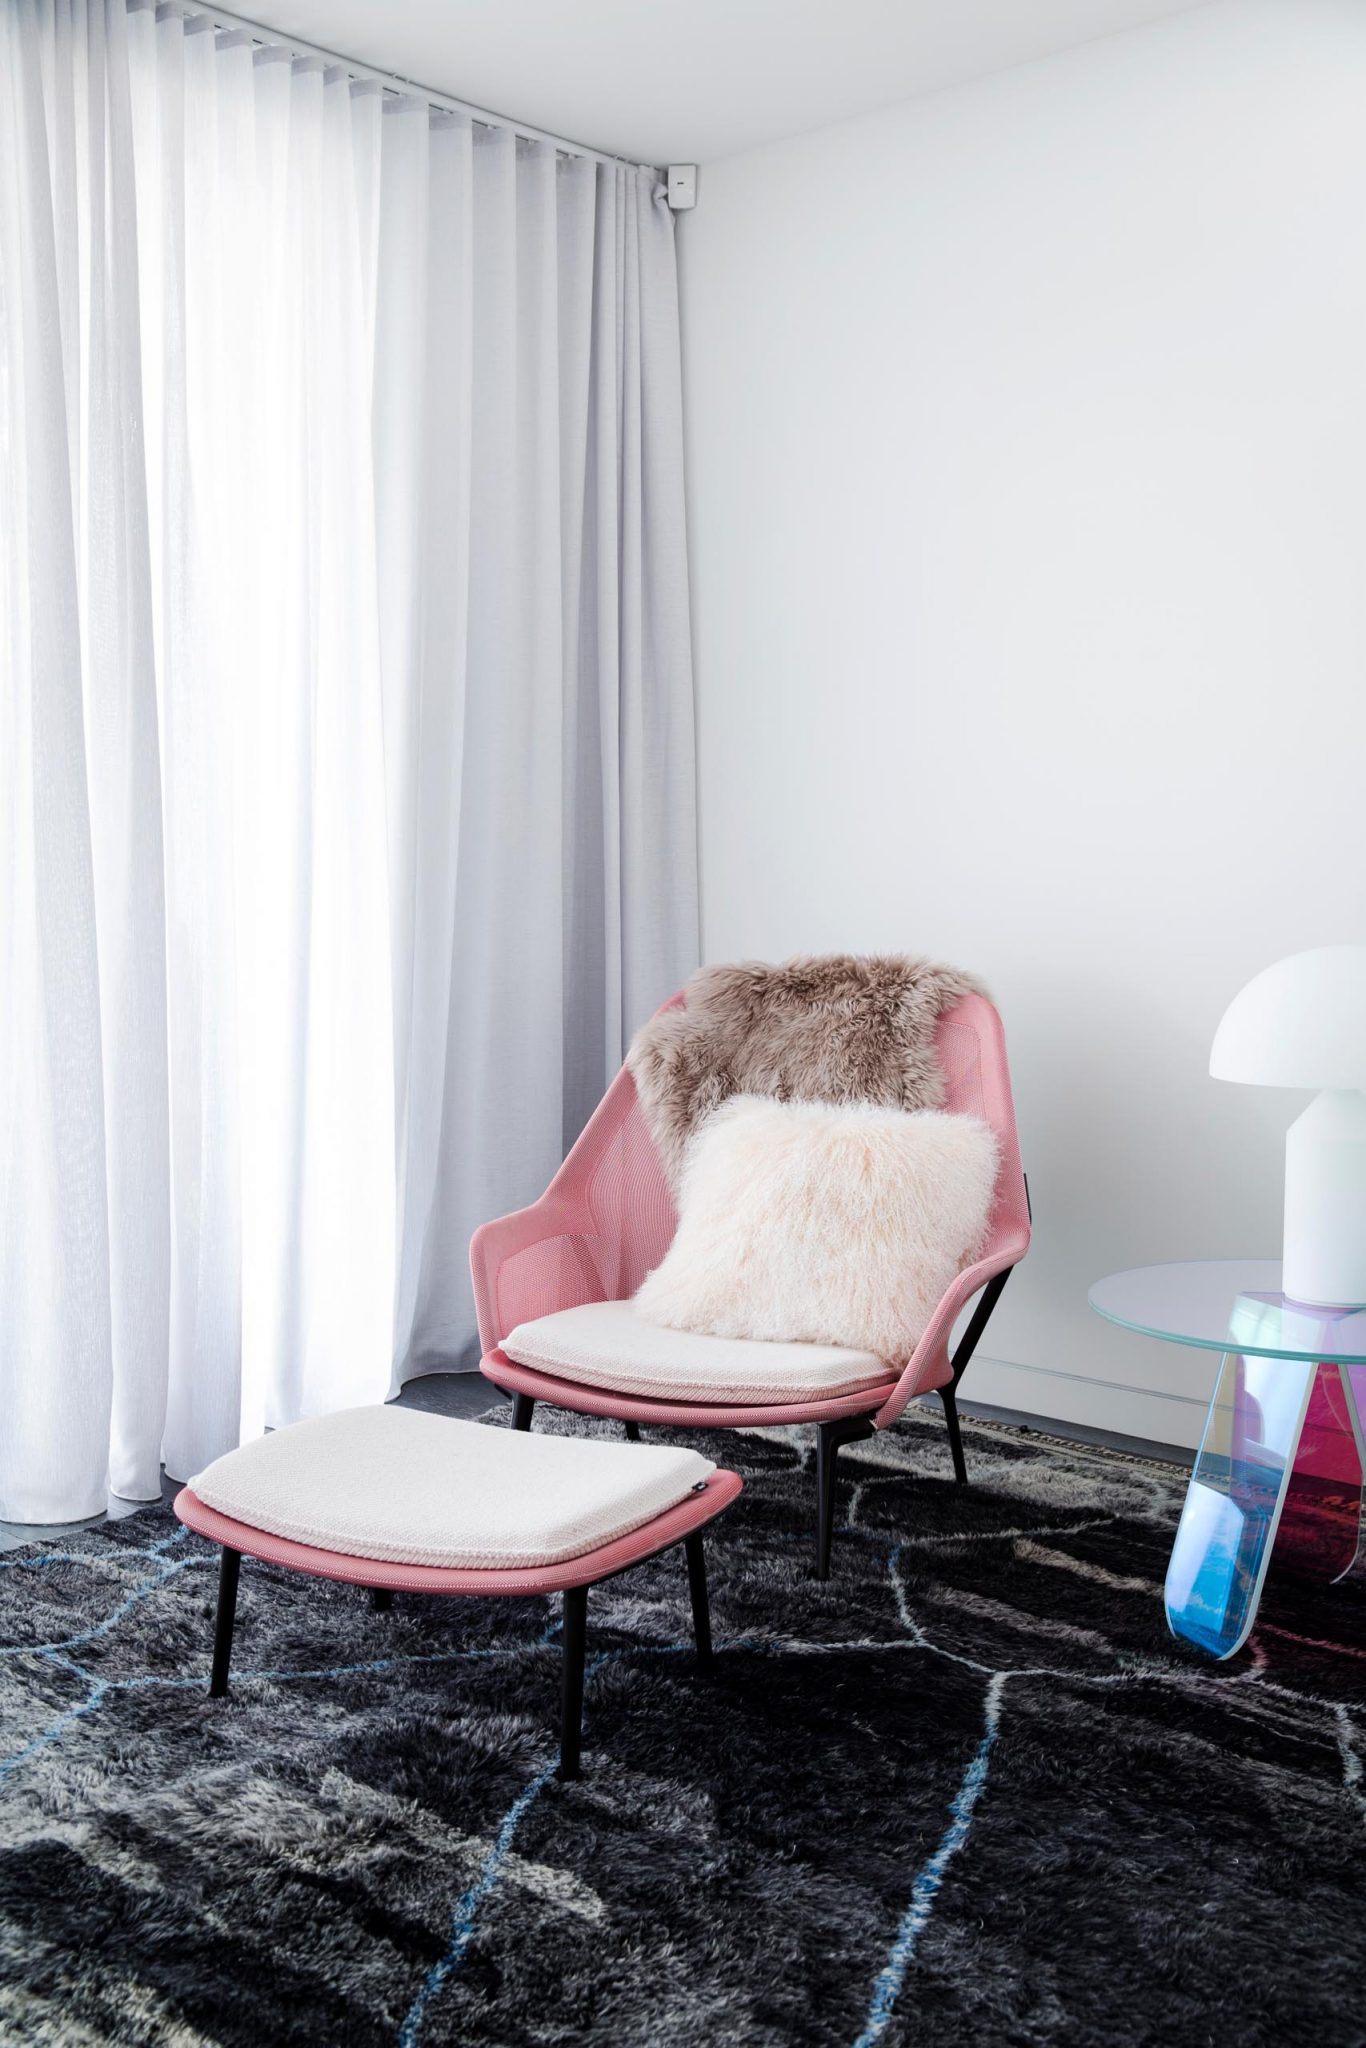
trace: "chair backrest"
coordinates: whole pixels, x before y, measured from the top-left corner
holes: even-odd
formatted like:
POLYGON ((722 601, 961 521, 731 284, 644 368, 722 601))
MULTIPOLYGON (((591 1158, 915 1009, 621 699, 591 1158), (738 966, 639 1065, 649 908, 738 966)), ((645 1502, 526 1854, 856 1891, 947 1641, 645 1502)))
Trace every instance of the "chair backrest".
POLYGON ((1007 1244, 1018 1245, 1018 1256, 1027 1247, 1030 1231, 1028 1194, 1023 1174, 1003 1026, 996 1008, 982 996, 968 995, 940 1018, 935 1039, 946 1083, 945 1108, 957 1114, 978 1116, 992 1127, 998 1140, 999 1162, 992 1219, 983 1257, 989 1257, 1007 1244))
MULTIPOLYGON (((556 1176, 546 1200, 565 1214, 566 1235, 534 1245, 514 1256, 500 1276, 499 1293, 506 1302, 505 1287, 527 1300, 580 1301, 629 1298, 667 1251, 678 1222, 671 1192, 627 1069, 623 1068, 556 1176)), ((937 1029, 937 1046, 946 1079, 946 1109, 983 1118, 995 1131, 1001 1152, 996 1195, 986 1257, 1005 1243, 1028 1243, 1029 1221, 1002 1024, 990 1001, 971 994, 943 1015, 937 1029)))

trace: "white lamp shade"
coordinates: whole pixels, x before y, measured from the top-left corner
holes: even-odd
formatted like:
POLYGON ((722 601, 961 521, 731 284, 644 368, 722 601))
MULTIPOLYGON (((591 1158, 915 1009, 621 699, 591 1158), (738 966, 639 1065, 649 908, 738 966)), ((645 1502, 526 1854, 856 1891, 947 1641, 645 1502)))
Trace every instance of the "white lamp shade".
POLYGON ((1218 1027, 1211 1050, 1210 1071, 1214 1077, 1236 1082, 1285 1087, 1345 1090, 1366 1088, 1366 946, 1341 945, 1308 950, 1285 958, 1259 973, 1233 1000, 1218 1027))

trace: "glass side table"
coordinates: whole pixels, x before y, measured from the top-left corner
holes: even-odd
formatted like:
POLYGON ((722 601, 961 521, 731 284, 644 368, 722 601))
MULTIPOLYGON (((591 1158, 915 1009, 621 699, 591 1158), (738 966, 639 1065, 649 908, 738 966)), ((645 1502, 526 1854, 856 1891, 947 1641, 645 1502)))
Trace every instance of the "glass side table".
POLYGON ((1366 1308, 1319 1307, 1290 1301, 1280 1292, 1281 1264, 1273 1260, 1231 1260, 1158 1265, 1115 1274, 1091 1287, 1089 1303, 1105 1319, 1159 1339, 1222 1353, 1222 1361, 1164 1583, 1169 1629, 1219 1658, 1231 1657, 1245 1642, 1253 1626, 1272 1550, 1322 1580, 1342 1578, 1358 1556, 1365 1456, 1360 1415, 1366 1404, 1366 1308))

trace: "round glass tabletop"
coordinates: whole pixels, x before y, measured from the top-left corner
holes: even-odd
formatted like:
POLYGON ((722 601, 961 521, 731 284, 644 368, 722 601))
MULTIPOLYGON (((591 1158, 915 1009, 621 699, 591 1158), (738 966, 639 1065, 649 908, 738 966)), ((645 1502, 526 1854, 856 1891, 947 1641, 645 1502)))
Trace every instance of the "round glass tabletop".
POLYGON ((1114 1323, 1163 1340, 1216 1351, 1301 1360, 1366 1363, 1366 1307, 1313 1305, 1291 1301, 1280 1292, 1281 1266, 1278 1260, 1214 1260, 1156 1265, 1113 1274, 1093 1284, 1088 1299, 1095 1312, 1114 1323))

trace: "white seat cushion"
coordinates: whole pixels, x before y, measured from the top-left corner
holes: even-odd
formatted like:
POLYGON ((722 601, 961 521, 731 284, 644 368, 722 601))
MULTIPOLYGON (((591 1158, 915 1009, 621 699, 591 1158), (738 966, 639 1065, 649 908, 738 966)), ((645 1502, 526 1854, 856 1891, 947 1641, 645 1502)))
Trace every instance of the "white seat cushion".
POLYGON ((630 1302, 612 1301, 574 1307, 519 1325, 500 1347, 512 1360, 580 1383, 656 1399, 738 1405, 783 1404, 826 1398, 892 1383, 896 1376, 877 1354, 825 1344, 716 1338, 647 1323, 630 1302))
POLYGON ((258 1530, 345 1555, 440 1568, 494 1570, 545 1566, 583 1555, 651 1521, 698 1489, 717 1468, 691 1449, 527 1434, 394 1406, 374 1406, 345 1411, 282 1428, 222 1457, 189 1483, 205 1504, 258 1530))

